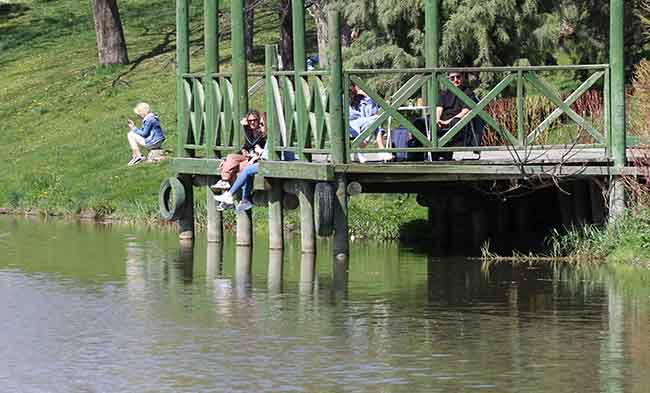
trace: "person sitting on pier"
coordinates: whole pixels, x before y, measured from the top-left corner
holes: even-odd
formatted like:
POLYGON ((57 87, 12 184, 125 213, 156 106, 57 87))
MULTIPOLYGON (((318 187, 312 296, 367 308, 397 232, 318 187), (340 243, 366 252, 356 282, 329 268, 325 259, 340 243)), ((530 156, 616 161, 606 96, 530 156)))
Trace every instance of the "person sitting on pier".
POLYGON ((142 146, 151 151, 160 148, 165 139, 160 123, 159 117, 151 111, 149 104, 142 102, 134 106, 134 113, 142 120, 142 128, 138 128, 131 119, 127 119, 127 123, 129 130, 127 137, 132 153, 132 157, 127 166, 133 166, 145 160, 144 156, 141 152, 140 147, 142 146))
MULTIPOLYGON (((223 210, 234 206, 234 196, 241 188, 242 194, 241 200, 235 209, 238 214, 249 209, 253 206, 251 199, 254 176, 257 174, 259 166, 259 160, 266 160, 268 157, 266 146, 263 148, 256 144, 253 149, 252 158, 248 161, 248 165, 240 171, 231 187, 226 191, 220 195, 213 196, 218 203, 217 210, 223 210)), ((263 115, 260 120, 260 128, 266 135, 265 119, 263 115)))
MULTIPOLYGON (((356 138, 368 128, 377 117, 379 107, 366 93, 353 83, 350 83, 349 96, 350 101, 349 108, 349 130, 351 138, 356 138)), ((385 148, 383 137, 383 130, 378 129, 375 133, 375 139, 378 147, 382 149, 385 148)), ((364 147, 368 145, 370 138, 366 138, 359 146, 364 147)), ((367 161, 362 154, 357 154, 358 158, 361 163, 367 161)))
MULTIPOLYGON (((253 206, 251 199, 254 177, 257 173, 259 168, 259 161, 258 161, 247 166, 238 174, 236 179, 229 190, 219 195, 215 195, 214 198, 219 204, 216 210, 222 210, 235 206, 234 195, 241 189, 242 192, 241 199, 235 210, 238 214, 249 209, 253 206)), ((265 151, 257 146, 255 148, 257 153, 264 159, 266 158, 265 151)))
POLYGON ((212 185, 210 188, 216 191, 221 190, 228 190, 236 177, 237 173, 241 171, 250 164, 256 161, 259 157, 256 153, 256 148, 261 151, 263 146, 265 146, 267 136, 265 127, 261 127, 262 121, 262 116, 257 110, 250 110, 240 123, 244 126, 244 144, 241 149, 240 153, 229 154, 223 162, 219 166, 221 178, 218 182, 212 185))
MULTIPOLYGON (((445 134, 466 115, 470 112, 469 107, 450 90, 445 90, 439 95, 438 102, 436 109, 436 120, 438 127, 438 132, 439 138, 445 134)), ((459 132, 452 139, 447 145, 452 147, 465 146, 479 146, 482 138, 482 130, 476 130, 473 128, 482 128, 482 120, 478 126, 473 120, 459 132)), ((448 76, 453 85, 461 90, 476 103, 477 99, 473 91, 465 85, 465 77, 463 73, 459 72, 450 72, 448 76)), ((433 158, 435 159, 451 160, 453 153, 449 152, 435 154, 433 158)))

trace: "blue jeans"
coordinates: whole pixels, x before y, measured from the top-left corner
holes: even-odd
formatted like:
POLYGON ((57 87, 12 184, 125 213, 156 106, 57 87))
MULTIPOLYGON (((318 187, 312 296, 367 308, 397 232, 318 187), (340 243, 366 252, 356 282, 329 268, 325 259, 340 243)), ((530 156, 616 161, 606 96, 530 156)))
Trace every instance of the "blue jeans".
POLYGON ((235 181, 231 187, 229 191, 232 195, 238 192, 241 187, 242 191, 242 200, 250 200, 250 198, 252 191, 254 176, 258 171, 259 163, 256 163, 249 165, 242 171, 238 175, 235 181))

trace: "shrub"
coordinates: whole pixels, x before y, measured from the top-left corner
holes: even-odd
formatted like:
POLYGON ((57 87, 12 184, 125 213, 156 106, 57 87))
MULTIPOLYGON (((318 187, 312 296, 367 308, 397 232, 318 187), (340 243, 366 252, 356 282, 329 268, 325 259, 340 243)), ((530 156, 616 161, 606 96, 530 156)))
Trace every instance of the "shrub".
MULTIPOLYGON (((556 109, 556 105, 544 96, 525 96, 523 128, 529 133, 542 123, 556 109)), ((584 118, 589 119, 596 128, 602 127, 603 111, 604 105, 602 93, 596 90, 590 90, 581 95, 571 107, 575 112, 584 118)), ((513 135, 517 135, 517 101, 515 97, 503 98, 491 102, 487 107, 487 111, 503 129, 508 131, 513 135)), ((546 131, 535 139, 535 144, 568 143, 579 134, 578 127, 565 114, 556 119, 546 131), (567 133, 568 129, 573 132, 567 133)), ((484 141, 485 145, 500 145, 505 142, 494 131, 488 127, 484 141)), ((581 132, 579 143, 593 143, 592 138, 585 132, 581 132)), ((565 100, 566 95, 560 98, 565 100)))
POLYGON ((628 96, 629 105, 628 106, 628 122, 627 127, 628 133, 646 137, 650 137, 650 60, 642 60, 635 68, 632 84, 632 88, 631 95, 628 96))

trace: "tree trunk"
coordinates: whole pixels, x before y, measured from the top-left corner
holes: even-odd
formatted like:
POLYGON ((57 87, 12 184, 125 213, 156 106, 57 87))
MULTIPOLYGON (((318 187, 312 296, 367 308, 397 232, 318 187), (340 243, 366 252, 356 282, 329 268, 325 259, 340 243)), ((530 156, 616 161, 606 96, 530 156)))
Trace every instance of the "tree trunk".
POLYGON ((319 56, 318 67, 324 69, 328 67, 327 52, 328 54, 328 38, 329 30, 327 13, 325 7, 322 8, 314 3, 309 9, 309 11, 315 21, 317 33, 318 53, 319 56))
MULTIPOLYGON (((313 0, 308 10, 314 19, 316 25, 319 60, 319 68, 323 69, 327 68, 329 63, 327 58, 328 46, 328 32, 329 34, 327 8, 328 2, 324 0, 313 0)), ((344 19, 341 22, 341 42, 344 47, 348 47, 351 43, 351 29, 344 19)))
POLYGON ((253 48, 254 26, 254 9, 253 4, 254 0, 246 0, 245 3, 245 39, 244 37, 246 60, 251 61, 253 57, 253 48))
POLYGON ((123 64, 128 64, 128 55, 122 25, 117 4, 117 0, 92 0, 92 10, 95 23, 99 63, 100 65, 123 64))
POLYGON ((280 34, 279 51, 282 62, 282 69, 293 69, 293 36, 292 23, 291 0, 280 0, 280 34))

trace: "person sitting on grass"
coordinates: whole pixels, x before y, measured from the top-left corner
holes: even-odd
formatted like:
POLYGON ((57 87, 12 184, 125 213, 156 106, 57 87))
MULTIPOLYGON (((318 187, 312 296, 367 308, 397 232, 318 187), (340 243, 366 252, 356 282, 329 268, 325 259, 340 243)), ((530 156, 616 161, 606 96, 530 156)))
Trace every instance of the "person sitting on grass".
POLYGON ((140 146, 144 147, 149 150, 160 149, 165 139, 160 123, 159 117, 151 111, 149 104, 142 102, 136 105, 134 109, 135 114, 142 120, 142 128, 137 128, 132 120, 128 118, 127 123, 129 130, 127 137, 132 153, 132 157, 127 166, 133 166, 145 160, 145 156, 141 153, 140 146))
POLYGON ((262 150, 262 146, 265 146, 266 140, 266 129, 263 125, 262 115, 257 110, 250 110, 240 123, 244 126, 244 144, 241 149, 240 153, 235 153, 227 155, 226 159, 222 161, 219 167, 221 178, 218 182, 210 186, 213 191, 228 190, 238 173, 259 158, 255 153, 256 149, 262 150))

